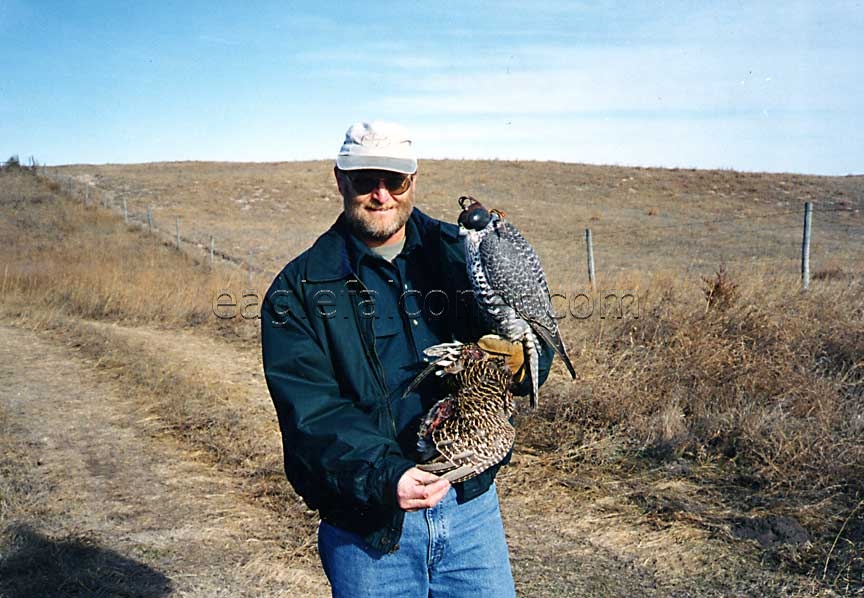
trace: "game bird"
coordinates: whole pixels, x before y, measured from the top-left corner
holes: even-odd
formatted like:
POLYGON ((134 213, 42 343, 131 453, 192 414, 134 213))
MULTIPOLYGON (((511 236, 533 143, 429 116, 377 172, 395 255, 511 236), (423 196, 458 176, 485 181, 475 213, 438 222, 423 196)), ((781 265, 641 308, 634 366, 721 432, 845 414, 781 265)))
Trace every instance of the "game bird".
POLYGON ((475 476, 503 460, 513 445, 516 432, 510 421, 515 408, 511 388, 514 378, 523 372, 523 352, 511 342, 494 335, 487 335, 475 343, 465 344, 458 342, 438 344, 423 351, 432 361, 404 393, 409 394, 432 371, 441 378, 445 396, 432 407, 421 422, 417 445, 421 458, 420 469, 439 475, 455 483, 475 476))
POLYGON ((461 234, 465 236, 465 249, 468 274, 480 312, 488 321, 495 333, 506 339, 523 343, 531 383, 530 406, 535 409, 538 399, 538 377, 540 345, 541 340, 553 348, 563 360, 572 378, 576 379, 576 373, 563 344, 553 312, 547 281, 538 256, 514 225, 506 220, 501 212, 486 209, 479 201, 469 196, 461 196, 459 202, 462 211, 458 219, 461 234))

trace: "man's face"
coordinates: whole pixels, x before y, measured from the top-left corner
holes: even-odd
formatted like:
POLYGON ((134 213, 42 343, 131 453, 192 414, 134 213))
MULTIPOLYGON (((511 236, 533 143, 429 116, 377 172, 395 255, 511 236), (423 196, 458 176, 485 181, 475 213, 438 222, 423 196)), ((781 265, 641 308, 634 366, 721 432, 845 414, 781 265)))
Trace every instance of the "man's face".
POLYGON ((356 235, 369 245, 380 245, 398 241, 404 236, 404 228, 413 208, 414 192, 417 174, 405 175, 388 171, 370 170, 340 171, 335 171, 338 186, 343 198, 344 211, 356 235))

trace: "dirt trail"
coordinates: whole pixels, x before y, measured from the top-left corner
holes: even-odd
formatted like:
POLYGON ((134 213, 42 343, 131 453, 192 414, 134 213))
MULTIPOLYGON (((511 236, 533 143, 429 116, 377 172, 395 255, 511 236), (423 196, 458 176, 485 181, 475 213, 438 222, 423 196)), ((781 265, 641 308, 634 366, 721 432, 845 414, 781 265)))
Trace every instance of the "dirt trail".
POLYGON ((0 595, 14 598, 39 595, 159 595, 220 596, 272 595, 301 596, 327 595, 323 576, 316 570, 302 569, 262 555, 278 554, 279 522, 273 513, 240 497, 234 479, 197 460, 173 440, 155 434, 152 420, 142 415, 141 406, 114 384, 104 382, 61 348, 28 331, 0 326, 0 414, 5 414, 0 433, 0 451, 3 476, 0 497, 7 504, 3 512, 3 549, 0 553, 0 595))

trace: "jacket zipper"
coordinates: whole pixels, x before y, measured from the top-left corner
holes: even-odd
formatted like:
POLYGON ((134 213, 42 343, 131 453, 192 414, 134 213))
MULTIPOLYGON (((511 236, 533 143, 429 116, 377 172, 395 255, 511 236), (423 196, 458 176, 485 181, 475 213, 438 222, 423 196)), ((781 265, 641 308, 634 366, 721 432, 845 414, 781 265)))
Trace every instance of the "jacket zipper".
MULTIPOLYGON (((359 314, 358 304, 352 301, 352 307, 354 315, 360 334, 366 356, 371 359, 374 373, 380 386, 383 391, 382 396, 385 403, 390 424, 394 440, 398 435, 389 398, 389 389, 386 383, 381 362, 374 345, 375 334, 374 327, 374 319, 369 322, 369 327, 372 331, 371 337, 372 341, 370 348, 369 339, 359 314)), ((363 292, 368 290, 359 278, 352 273, 356 282, 363 292)))

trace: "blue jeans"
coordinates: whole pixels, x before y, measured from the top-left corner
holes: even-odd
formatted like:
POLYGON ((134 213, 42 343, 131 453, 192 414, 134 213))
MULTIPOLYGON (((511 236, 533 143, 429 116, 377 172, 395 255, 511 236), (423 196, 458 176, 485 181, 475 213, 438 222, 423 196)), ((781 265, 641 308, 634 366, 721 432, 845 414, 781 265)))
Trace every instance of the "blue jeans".
POLYGON ((431 509, 406 513, 399 549, 395 553, 382 554, 367 546, 361 537, 322 521, 318 531, 318 547, 321 560, 335 598, 392 597, 407 598, 514 597, 515 593, 508 552, 494 483, 483 495, 460 505, 456 502, 455 492, 452 488, 442 501, 431 509))

